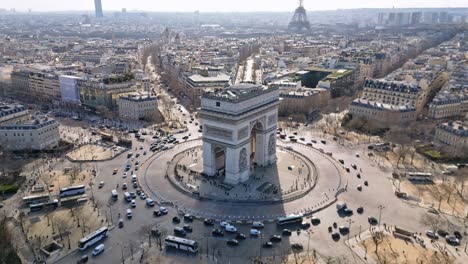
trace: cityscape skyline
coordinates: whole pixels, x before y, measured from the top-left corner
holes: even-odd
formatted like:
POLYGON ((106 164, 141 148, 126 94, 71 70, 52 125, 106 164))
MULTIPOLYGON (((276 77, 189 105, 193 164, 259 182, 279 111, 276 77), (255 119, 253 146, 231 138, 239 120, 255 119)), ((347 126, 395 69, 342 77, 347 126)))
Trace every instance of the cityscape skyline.
MULTIPOLYGON (((255 3, 245 0, 241 0, 234 2, 222 2, 211 0, 190 1, 184 0, 173 2, 169 2, 162 5, 143 0, 134 0, 130 5, 127 1, 121 0, 113 1, 102 1, 103 11, 115 11, 124 8, 130 11, 134 10, 160 12, 189 12, 198 10, 204 12, 224 12, 228 11, 239 12, 259 12, 263 11, 270 12, 284 12, 293 10, 298 4, 286 1, 272 3, 266 0, 255 1, 255 3)), ((379 0, 375 1, 365 0, 350 1, 338 0, 332 0, 323 2, 304 1, 305 10, 311 11, 364 8, 452 8, 467 7, 466 1, 456 0, 443 1, 431 0, 420 0, 404 1, 400 0, 388 1, 379 0)), ((36 1, 24 0, 19 2, 15 1, 6 1, 6 3, 0 4, 0 8, 9 9, 14 9, 21 12, 30 10, 39 12, 56 11, 94 11, 94 1, 89 1, 85 3, 76 4, 54 0, 36 1)))

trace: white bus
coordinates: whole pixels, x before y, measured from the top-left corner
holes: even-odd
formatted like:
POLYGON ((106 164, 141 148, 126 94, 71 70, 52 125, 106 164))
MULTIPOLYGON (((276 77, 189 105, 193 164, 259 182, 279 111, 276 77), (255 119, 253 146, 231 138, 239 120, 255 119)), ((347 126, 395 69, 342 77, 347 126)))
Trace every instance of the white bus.
POLYGON ((23 203, 26 204, 35 204, 47 202, 51 199, 50 198, 48 194, 44 194, 46 195, 36 195, 23 197, 23 203))
POLYGON ((169 235, 165 238, 165 242, 166 248, 167 248, 171 247, 177 249, 187 251, 194 253, 198 253, 198 242, 194 241, 169 235))
POLYGON ((303 215, 301 214, 292 214, 282 217, 278 217, 277 219, 277 223, 278 225, 282 225, 294 223, 301 223, 303 220, 303 215))
POLYGON ((59 193, 60 197, 66 197, 71 196, 84 194, 85 192, 85 186, 83 185, 79 185, 77 186, 73 186, 65 188, 61 188, 59 193))
POLYGON ((118 200, 118 194, 116 190, 115 189, 111 191, 111 195, 113 200, 115 201, 118 200))
POLYGON ((79 241, 79 248, 80 250, 84 250, 89 247, 96 243, 107 236, 109 231, 107 227, 101 227, 101 228, 90 234, 86 236, 79 241))

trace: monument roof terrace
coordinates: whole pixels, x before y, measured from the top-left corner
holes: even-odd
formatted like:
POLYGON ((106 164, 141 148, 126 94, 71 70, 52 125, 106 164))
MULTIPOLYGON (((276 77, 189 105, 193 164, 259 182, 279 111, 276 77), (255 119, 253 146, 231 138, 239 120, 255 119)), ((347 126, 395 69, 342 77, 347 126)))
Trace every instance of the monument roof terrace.
POLYGON ((209 90, 202 94, 202 98, 206 99, 210 99, 234 103, 244 101, 257 96, 268 93, 279 88, 275 87, 266 87, 266 86, 250 84, 246 83, 241 84, 235 85, 226 88, 220 89, 215 89, 209 90))

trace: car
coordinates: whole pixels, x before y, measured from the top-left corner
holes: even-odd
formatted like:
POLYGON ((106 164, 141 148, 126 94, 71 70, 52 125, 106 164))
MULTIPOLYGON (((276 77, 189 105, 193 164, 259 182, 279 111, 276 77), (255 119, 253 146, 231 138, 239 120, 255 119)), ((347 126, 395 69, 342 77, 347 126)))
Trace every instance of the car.
POLYGON ((237 233, 235 239, 240 240, 245 240, 246 238, 246 236, 245 235, 241 233, 237 233))
POLYGON ((151 207, 155 205, 155 203, 152 199, 148 198, 146 200, 146 204, 151 207))
POLYGON ((364 181, 364 185, 367 186, 368 186, 368 181, 364 181))
POLYGON ((88 256, 89 255, 83 255, 79 258, 81 259, 77 262, 81 264, 82 263, 87 263, 89 259, 88 256))
POLYGON ((301 244, 295 243, 291 245, 291 249, 294 251, 302 251, 303 249, 303 245, 301 244))
POLYGON ((364 211, 363 207, 359 207, 358 206, 357 211, 358 214, 362 214, 364 211))
POLYGON ((188 225, 183 225, 183 229, 188 232, 192 232, 193 231, 192 226, 188 225))
POLYGON ((143 155, 146 155, 148 153, 145 151, 144 150, 143 155))
POLYGON ((224 236, 224 232, 220 229, 216 229, 218 228, 215 229, 214 228, 212 232, 213 236, 224 236))
POLYGON ((346 226, 340 226, 338 229, 340 233, 345 234, 347 234, 349 232, 349 228, 346 226))
POLYGON ((138 152, 135 156, 135 158, 138 158, 140 155, 138 152))
POLYGON ((104 185, 104 181, 101 181, 99 184, 98 188, 102 188, 104 185))
POLYGON ((292 232, 288 229, 283 229, 282 231, 282 235, 285 236, 291 236, 292 234, 292 232))
POLYGON ((329 226, 328 228, 328 232, 331 233, 333 231, 332 226, 329 226))
POLYGON ((270 237, 270 241, 273 242, 280 242, 282 241, 282 237, 278 235, 273 235, 270 237))
POLYGON ((234 233, 237 232, 237 228, 235 226, 228 224, 230 225, 226 225, 225 227, 225 231, 228 232, 234 233))
POLYGON ((179 217, 175 216, 172 218, 172 222, 175 223, 180 223, 180 221, 181 221, 179 217))
POLYGON ((357 166, 355 164, 351 164, 351 167, 356 170, 357 170, 357 166))
POLYGON ((368 217, 368 221, 371 225, 375 225, 378 224, 378 220, 374 217, 368 217))
POLYGON ((343 210, 344 214, 348 216, 353 215, 353 210, 349 208, 346 208, 343 210))
POLYGON ((122 177, 125 178, 129 175, 128 174, 127 172, 124 172, 122 177))
POLYGON ((250 235, 253 236, 259 236, 261 235, 261 231, 260 231, 257 229, 250 229, 250 235))
POLYGON ((359 153, 355 153, 355 156, 359 158, 360 157, 359 153))
POLYGON ((362 191, 362 186, 360 185, 358 185, 357 188, 358 191, 362 191))
POLYGON ((454 235, 457 239, 461 240, 462 238, 462 236, 460 232, 458 231, 454 231, 454 235))
POLYGON ((213 219, 204 219, 203 223, 208 226, 210 226, 214 225, 215 220, 213 219))
POLYGON ((136 192, 131 192, 129 193, 132 199, 135 199, 137 197, 135 193, 136 192))
POLYGON ((449 233, 447 231, 440 229, 438 231, 437 229, 437 234, 442 237, 445 237, 449 235, 449 233))
POLYGON ((179 227, 175 227, 174 230, 174 235, 181 237, 185 237, 187 234, 187 233, 183 228, 179 227))
POLYGON ((259 229, 264 227, 264 223, 259 221, 255 221, 252 223, 252 227, 258 229, 259 229))
POLYGON ((225 221, 221 221, 220 224, 221 227, 225 227, 225 226, 229 225, 229 222, 225 221))
POLYGON ((313 225, 317 225, 320 224, 321 221, 318 217, 314 216, 311 218, 311 222, 313 225))
POLYGON ((239 241, 235 239, 231 239, 227 240, 227 245, 233 246, 237 246, 239 245, 239 241))
POLYGON ((135 165, 135 170, 136 172, 139 168, 139 165, 135 165))
POLYGON ((336 232, 332 233, 331 237, 332 235, 332 239, 337 240, 340 238, 340 233, 336 232))
POLYGON ((148 197, 145 195, 146 194, 142 192, 140 195, 140 197, 143 201, 144 200, 148 197))
POLYGON ((325 140, 321 140, 322 145, 323 144, 326 144, 326 141, 325 140))
POLYGON ((118 223, 118 227, 120 228, 123 228, 124 224, 123 219, 119 219, 118 223))
POLYGON ((264 243, 263 242, 262 247, 267 248, 272 248, 273 247, 273 243, 269 241, 268 241, 264 243))
POLYGON ((317 141, 312 139, 311 142, 313 143, 317 143, 317 141))
POLYGON ((301 223, 300 226, 302 229, 306 229, 310 228, 311 224, 309 222, 305 222, 305 221, 301 223))
POLYGON ((361 174, 359 173, 356 175, 359 180, 361 178, 361 174))
POLYGON ((144 147, 142 145, 138 148, 141 150, 143 150, 144 147))
POLYGON ((337 223, 335 221, 333 224, 333 228, 337 228, 337 223))
POLYGON ((306 143, 307 146, 312 147, 313 146, 312 143, 306 143))
POLYGON ((132 210, 131 209, 127 209, 127 217, 128 219, 132 218, 132 210))
POLYGON ((113 171, 113 175, 117 174, 118 170, 116 167, 113 171))
POLYGON ((130 203, 131 207, 134 208, 136 207, 136 203, 134 199, 132 199, 130 203))
POLYGON ((460 240, 453 235, 448 235, 447 237, 446 235, 446 240, 448 244, 456 246, 460 245, 460 240))
POLYGON ((426 230, 425 233, 429 238, 437 240, 439 237, 437 233, 431 230, 426 230))
POLYGON ((136 160, 135 165, 139 165, 139 161, 137 161, 136 160))
POLYGON ((349 167, 347 167, 345 168, 346 172, 350 173, 350 171, 349 167))
POLYGON ((101 244, 94 248, 93 252, 92 250, 92 255, 95 256, 96 256, 102 253, 104 250, 105 249, 104 244, 101 244))
POLYGON ((123 183, 122 185, 122 189, 125 190, 127 189, 127 183, 123 183))
POLYGON ((344 160, 343 159, 339 159, 339 162, 342 164, 344 164, 344 160))
POLYGON ((157 217, 163 216, 162 215, 162 213, 157 209, 153 211, 153 215, 157 217))
POLYGON ((162 214, 167 214, 168 213, 168 209, 165 207, 160 207, 159 209, 162 214))
POLYGON ((142 193, 140 189, 138 189, 137 188, 136 193, 138 196, 142 193))
POLYGON ((132 186, 134 187, 132 188, 138 188, 138 183, 137 182, 133 182, 132 186))
POLYGON ((185 214, 184 216, 184 220, 188 222, 192 222, 194 220, 194 216, 189 214, 185 214))

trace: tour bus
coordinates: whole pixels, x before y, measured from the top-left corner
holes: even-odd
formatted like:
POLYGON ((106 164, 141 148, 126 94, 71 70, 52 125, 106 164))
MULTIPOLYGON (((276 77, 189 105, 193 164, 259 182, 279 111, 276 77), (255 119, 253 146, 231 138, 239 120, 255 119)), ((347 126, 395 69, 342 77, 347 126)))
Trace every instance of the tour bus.
POLYGON ((83 185, 79 185, 77 186, 73 186, 65 188, 61 188, 59 193, 60 197, 66 197, 71 196, 84 194, 85 192, 85 186, 83 185))
POLYGON ((294 223, 301 223, 303 220, 303 215, 301 214, 292 214, 282 217, 278 217, 277 219, 277 223, 278 225, 282 225, 294 223))
POLYGON ((166 248, 173 248, 190 252, 195 253, 199 252, 198 251, 198 242, 194 241, 169 235, 165 238, 165 242, 166 248))
POLYGON ((115 202, 118 198, 118 194, 116 190, 115 189, 111 191, 112 198, 115 202))
POLYGON ((30 204, 29 209, 30 207, 30 212, 38 211, 43 209, 45 208, 49 208, 53 207, 54 209, 58 207, 58 201, 57 199, 53 199, 55 200, 45 202, 43 203, 36 203, 30 204))
POLYGON ((129 202, 133 199, 132 198, 129 192, 125 192, 124 195, 125 200, 128 202, 129 202))
POLYGON ((50 198, 48 194, 44 194, 46 195, 39 195, 29 196, 23 197, 23 203, 26 204, 36 204, 41 203, 48 202, 50 198))
POLYGON ((109 231, 107 227, 102 227, 100 228, 94 232, 86 236, 79 241, 79 248, 80 250, 84 250, 89 247, 96 243, 107 236, 109 231))

